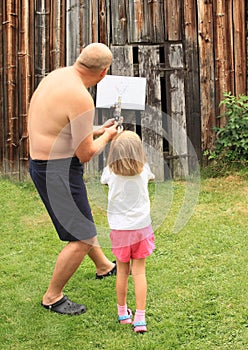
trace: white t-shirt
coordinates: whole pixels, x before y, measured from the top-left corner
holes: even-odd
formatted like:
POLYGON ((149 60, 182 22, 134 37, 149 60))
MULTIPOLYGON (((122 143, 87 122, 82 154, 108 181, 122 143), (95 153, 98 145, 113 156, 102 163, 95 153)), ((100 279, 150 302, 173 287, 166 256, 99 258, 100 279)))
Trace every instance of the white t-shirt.
POLYGON ((144 228, 151 224, 150 209, 150 202, 148 190, 148 181, 155 178, 154 174, 152 173, 147 162, 144 166, 142 173, 132 176, 125 176, 117 175, 111 171, 108 166, 104 168, 101 178, 101 184, 107 184, 109 188, 108 197, 108 208, 107 212, 108 220, 111 229, 124 230, 131 230, 144 228))

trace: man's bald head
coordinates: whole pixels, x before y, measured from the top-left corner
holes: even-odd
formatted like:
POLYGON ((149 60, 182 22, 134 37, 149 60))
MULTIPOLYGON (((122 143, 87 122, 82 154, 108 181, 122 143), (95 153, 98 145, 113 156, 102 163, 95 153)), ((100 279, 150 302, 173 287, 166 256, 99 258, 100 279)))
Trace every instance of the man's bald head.
POLYGON ((110 50, 105 44, 99 43, 93 43, 83 48, 78 58, 77 59, 77 63, 93 72, 98 72, 102 71, 110 66, 112 62, 112 54, 110 50))

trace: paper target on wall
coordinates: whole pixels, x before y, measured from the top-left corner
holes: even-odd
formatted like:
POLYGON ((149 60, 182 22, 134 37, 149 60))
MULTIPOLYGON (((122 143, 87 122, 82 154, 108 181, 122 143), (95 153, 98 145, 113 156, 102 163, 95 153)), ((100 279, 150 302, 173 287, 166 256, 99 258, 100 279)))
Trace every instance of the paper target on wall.
POLYGON ((124 109, 141 110, 145 110, 146 88, 146 78, 140 77, 114 76, 116 75, 107 75, 97 84, 96 107, 99 108, 109 108, 114 106, 121 97, 121 108, 124 109))

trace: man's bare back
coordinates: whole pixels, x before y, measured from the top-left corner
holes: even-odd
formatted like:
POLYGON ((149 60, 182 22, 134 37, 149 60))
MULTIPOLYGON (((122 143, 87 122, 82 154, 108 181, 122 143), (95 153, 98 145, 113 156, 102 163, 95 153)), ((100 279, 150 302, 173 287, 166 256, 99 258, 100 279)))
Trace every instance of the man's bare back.
MULTIPOLYGON (((30 103, 29 116, 30 153, 31 159, 36 159, 63 158, 72 156, 75 152, 73 148, 70 124, 70 118, 76 117, 73 113, 81 108, 81 114, 85 113, 88 107, 92 111, 94 108, 92 98, 83 84, 81 80, 72 67, 66 67, 54 71, 44 78, 38 87, 32 98, 30 103), (58 144, 56 150, 52 150, 54 144, 57 139, 58 144), (81 106, 83 100, 85 103, 85 110, 81 106), (60 136, 58 141, 59 134, 60 136)), ((92 121, 93 123, 93 114, 92 121)))
POLYGON ((102 71, 93 72, 77 60, 73 66, 61 68, 54 71, 47 75, 41 82, 33 95, 30 103, 28 128, 30 143, 30 155, 32 159, 46 160, 50 159, 67 158, 76 155, 83 162, 87 161, 100 151, 112 138, 117 133, 115 125, 107 125, 98 136, 103 135, 97 140, 93 140, 94 102, 87 88, 96 85, 107 73, 108 67, 102 71))

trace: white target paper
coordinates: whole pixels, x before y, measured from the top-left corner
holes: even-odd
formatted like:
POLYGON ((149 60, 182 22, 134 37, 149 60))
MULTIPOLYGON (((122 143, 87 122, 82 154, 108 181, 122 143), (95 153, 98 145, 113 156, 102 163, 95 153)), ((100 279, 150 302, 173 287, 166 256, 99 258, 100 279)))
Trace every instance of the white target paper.
POLYGON ((109 108, 115 105, 118 101, 118 97, 121 97, 121 108, 124 109, 141 110, 145 110, 146 86, 146 78, 138 77, 117 76, 113 75, 107 75, 97 84, 96 107, 99 108, 109 108))

